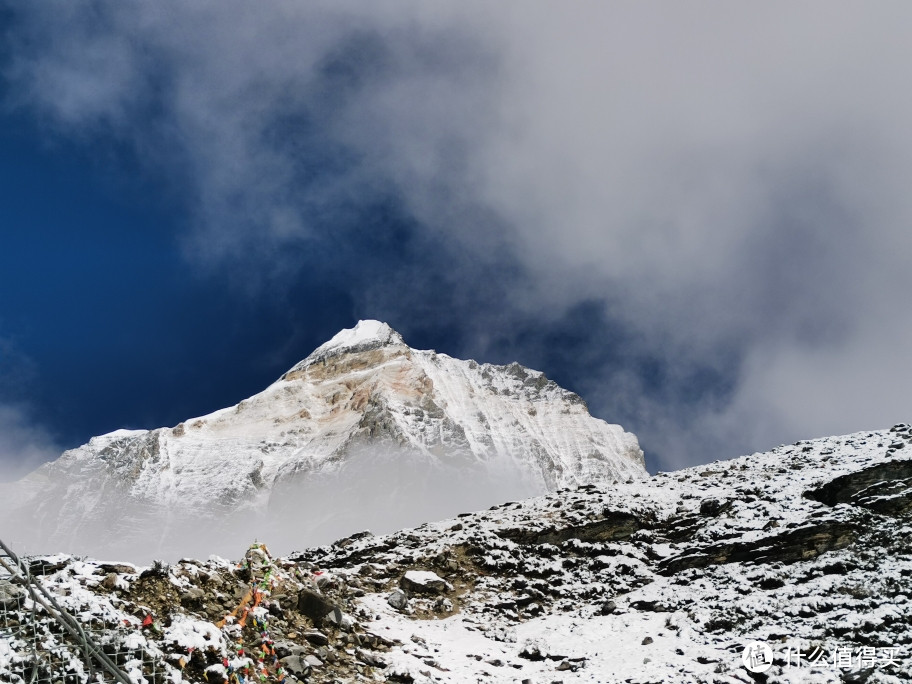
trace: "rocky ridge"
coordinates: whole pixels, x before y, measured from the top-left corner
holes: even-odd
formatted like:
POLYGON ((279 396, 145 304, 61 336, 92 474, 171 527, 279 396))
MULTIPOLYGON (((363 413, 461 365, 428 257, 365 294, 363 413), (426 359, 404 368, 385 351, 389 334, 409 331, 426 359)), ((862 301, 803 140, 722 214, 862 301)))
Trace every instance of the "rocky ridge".
MULTIPOLYGON (((163 661, 168 681, 216 683, 256 671, 268 681, 513 682, 860 682, 896 684, 912 680, 912 432, 908 425, 891 429, 795 443, 768 452, 606 487, 585 485, 382 536, 364 533, 274 559, 257 544, 240 564, 214 558, 143 569, 59 556, 31 560, 46 582, 84 621, 102 621, 163 661), (754 640, 769 645, 773 660, 757 672, 747 671, 744 646, 754 640)), ((8 666, 18 657, 14 649, 6 655, 8 666)), ((133 659, 138 678, 143 659, 133 659)))

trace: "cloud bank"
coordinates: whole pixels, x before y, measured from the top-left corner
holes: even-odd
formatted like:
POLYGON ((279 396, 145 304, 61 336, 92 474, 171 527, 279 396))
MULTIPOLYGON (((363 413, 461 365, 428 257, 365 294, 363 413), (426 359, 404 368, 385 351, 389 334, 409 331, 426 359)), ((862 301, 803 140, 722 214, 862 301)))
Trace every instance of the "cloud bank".
POLYGON ((59 456, 62 451, 46 430, 34 421, 27 411, 20 406, 14 405, 0 404, 0 482, 16 480, 42 464, 59 456))
POLYGON ((29 403, 30 386, 35 376, 34 365, 28 357, 21 353, 12 341, 0 337, 0 483, 17 479, 46 462, 60 456, 61 450, 51 434, 34 416, 29 403))
MULTIPOLYGON (((284 555, 300 549, 329 544, 364 530, 380 535, 504 503, 547 493, 543 482, 535 481, 528 471, 508 466, 490 467, 453 452, 437 460, 407 450, 372 447, 363 451, 355 450, 337 467, 328 466, 308 473, 306 477, 292 477, 269 483, 261 502, 227 505, 214 501, 173 502, 169 504, 144 500, 130 493, 128 484, 106 478, 102 466, 91 482, 74 483, 74 474, 52 468, 43 470, 14 485, 0 484, 0 518, 7 523, 3 540, 26 554, 63 552, 149 564, 157 558, 173 563, 183 557, 206 558, 213 553, 233 559, 253 540, 267 541, 272 550, 284 555), (73 497, 73 489, 90 483, 98 489, 77 501, 73 497)), ((85 479, 85 469, 75 480, 85 479)))
POLYGON ((862 9, 849 3, 766 3, 755 8, 715 1, 691 5, 504 3, 271 3, 267 6, 230 1, 126 6, 112 0, 17 7, 4 71, 12 106, 37 114, 52 133, 100 146, 115 141, 133 148, 146 173, 169 179, 187 207, 186 254, 215 273, 232 272, 256 292, 276 290, 303 268, 348 285, 364 316, 388 318, 404 330, 460 329, 458 352, 493 361, 511 353, 529 366, 556 363, 597 414, 637 432, 665 469, 705 461, 800 438, 883 426, 912 416, 908 357, 912 320, 903 313, 912 278, 906 261, 912 252, 912 205, 905 187, 912 171, 912 95, 902 86, 911 51, 905 33, 912 7, 891 1, 862 9))

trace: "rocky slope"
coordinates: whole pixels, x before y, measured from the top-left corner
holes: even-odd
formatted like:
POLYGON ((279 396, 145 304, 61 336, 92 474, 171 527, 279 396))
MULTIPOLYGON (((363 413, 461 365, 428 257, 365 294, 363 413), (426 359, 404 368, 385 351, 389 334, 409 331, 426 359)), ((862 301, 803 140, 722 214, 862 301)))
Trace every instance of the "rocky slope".
POLYGON ((211 542, 229 531, 252 535, 266 529, 277 547, 288 549, 291 542, 323 543, 366 526, 385 531, 567 486, 647 478, 636 437, 589 415, 583 400, 536 372, 518 365, 496 366, 455 359, 443 354, 411 349, 388 324, 363 320, 354 328, 342 331, 260 393, 233 406, 166 429, 115 432, 95 438, 0 492, 20 539, 27 547, 39 540, 44 548, 148 559, 198 551, 228 553, 233 549, 211 542))
MULTIPOLYGON (((33 567, 72 610, 103 633, 109 650, 137 680, 218 683, 236 676, 291 682, 563 682, 858 682, 898 684, 912 680, 912 433, 906 424, 888 430, 801 442, 768 452, 612 486, 584 485, 383 536, 365 533, 275 559, 255 545, 240 564, 214 559, 144 569, 59 556, 32 559, 33 567), (769 648, 770 663, 744 661, 745 646, 756 640, 769 648)), ((0 668, 15 668, 26 646, 14 642, 0 653, 0 668)), ((6 602, 15 621, 31 606, 8 585, 6 602)))

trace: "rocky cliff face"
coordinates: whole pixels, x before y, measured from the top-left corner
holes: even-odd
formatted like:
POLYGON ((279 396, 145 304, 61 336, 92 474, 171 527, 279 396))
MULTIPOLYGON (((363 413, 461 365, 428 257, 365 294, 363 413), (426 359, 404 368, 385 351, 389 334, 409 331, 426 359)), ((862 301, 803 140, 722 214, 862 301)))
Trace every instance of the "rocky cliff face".
MULTIPOLYGON (((383 536, 360 534, 276 559, 256 545, 241 563, 184 561, 169 567, 139 568, 61 557, 32 559, 35 571, 48 573, 45 582, 89 624, 106 626, 109 649, 134 675, 178 682, 223 682, 233 674, 294 682, 380 681, 421 683, 512 682, 694 683, 803 682, 895 684, 912 680, 912 432, 906 424, 888 430, 801 442, 768 452, 616 485, 584 485, 383 536), (749 658, 754 641, 768 648, 769 660, 749 658)), ((11 619, 24 619, 29 607, 10 590, 11 619)), ((28 655, 24 650, 6 652, 8 669, 28 655)))
MULTIPOLYGON (((97 437, 8 488, 25 540, 42 539, 45 547, 107 555, 174 556, 199 549, 198 542, 241 530, 269 532, 279 547, 325 542, 346 532, 369 527, 386 531, 511 499, 581 484, 645 479, 644 459, 634 436, 589 415, 583 400, 536 372, 516 364, 496 367, 411 348, 387 324, 363 320, 353 329, 340 332, 262 392, 233 406, 171 427, 147 431, 119 431, 97 437)), ((206 552, 229 551, 212 545, 206 552)))

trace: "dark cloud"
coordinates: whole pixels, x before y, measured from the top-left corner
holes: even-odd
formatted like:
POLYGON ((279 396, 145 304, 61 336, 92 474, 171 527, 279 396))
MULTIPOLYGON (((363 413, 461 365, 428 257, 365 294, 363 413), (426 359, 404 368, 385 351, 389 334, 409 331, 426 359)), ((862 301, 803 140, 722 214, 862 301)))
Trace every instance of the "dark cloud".
POLYGON ((171 181, 191 212, 184 243, 189 257, 258 297, 293 289, 303 271, 349 293, 358 315, 388 319, 414 343, 445 341, 448 351, 496 361, 510 355, 545 370, 586 396, 597 414, 633 429, 668 468, 804 437, 886 425, 909 416, 907 351, 912 325, 901 313, 912 282, 905 260, 912 251, 912 209, 905 186, 912 168, 912 95, 903 87, 910 6, 890 1, 864 10, 846 3, 672 6, 524 3, 428 5, 424 3, 272 3, 268 7, 232 2, 127 6, 112 1, 17 7, 5 71, 11 100, 62 136, 130 144, 147 170, 171 181))

